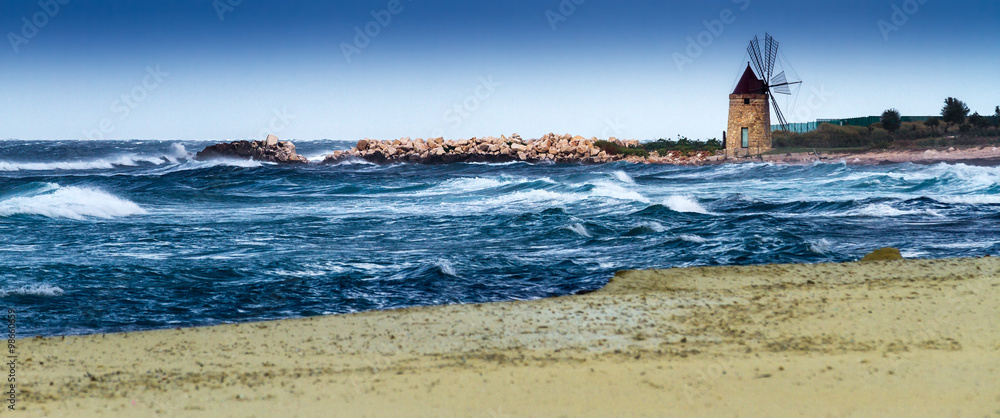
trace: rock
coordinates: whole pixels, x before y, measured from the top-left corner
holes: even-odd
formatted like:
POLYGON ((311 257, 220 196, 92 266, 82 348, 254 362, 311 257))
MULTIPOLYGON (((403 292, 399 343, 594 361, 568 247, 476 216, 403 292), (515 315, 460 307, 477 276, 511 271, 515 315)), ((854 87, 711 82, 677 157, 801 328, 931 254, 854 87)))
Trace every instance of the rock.
POLYGON ((367 139, 361 139, 363 140, 359 140, 356 146, 356 147, 359 151, 363 151, 367 149, 369 142, 367 139))
POLYGON ((275 136, 269 135, 265 141, 237 141, 209 146, 196 154, 195 159, 200 160, 205 160, 219 158, 236 158, 285 164, 304 164, 309 162, 306 158, 295 153, 295 146, 290 142, 279 142, 275 136))
POLYGON ((859 261, 863 262, 882 261, 891 260, 904 260, 899 249, 889 247, 876 250, 866 256, 859 261))

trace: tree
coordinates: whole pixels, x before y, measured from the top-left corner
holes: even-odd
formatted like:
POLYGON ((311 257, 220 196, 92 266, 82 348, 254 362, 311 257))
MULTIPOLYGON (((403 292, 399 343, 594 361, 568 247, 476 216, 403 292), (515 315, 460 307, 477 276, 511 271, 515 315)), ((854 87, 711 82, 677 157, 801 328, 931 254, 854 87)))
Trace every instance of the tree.
POLYGON ((950 97, 945 100, 945 105, 942 109, 942 118, 945 123, 953 125, 960 125, 965 123, 965 120, 968 115, 970 110, 966 104, 960 100, 950 97))
POLYGON ((901 127, 901 120, 900 113, 895 109, 889 109, 884 111, 881 117, 881 123, 882 127, 891 133, 895 132, 897 130, 901 127))
POLYGON ((993 118, 993 125, 996 127, 1000 127, 1000 106, 996 106, 995 114, 993 118))
POLYGON ((934 117, 930 117, 930 118, 924 121, 924 123, 927 127, 931 128, 932 132, 936 134, 936 127, 940 124, 940 120, 939 119, 934 117))
POLYGON ((968 118, 969 123, 973 126, 978 129, 984 129, 990 125, 990 121, 987 117, 982 116, 977 112, 976 112, 968 118))

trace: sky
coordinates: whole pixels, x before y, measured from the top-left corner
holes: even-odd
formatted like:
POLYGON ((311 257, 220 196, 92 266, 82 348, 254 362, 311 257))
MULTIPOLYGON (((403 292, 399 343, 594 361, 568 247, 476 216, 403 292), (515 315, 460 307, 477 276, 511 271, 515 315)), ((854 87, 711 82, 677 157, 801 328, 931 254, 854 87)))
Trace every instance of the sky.
POLYGON ((311 0, 0 0, 0 81, 0 138, 56 140, 83 139, 160 139, 205 140, 260 139, 270 133, 293 140, 423 137, 465 138, 518 133, 527 140, 549 132, 646 140, 661 138, 719 138, 727 123, 728 96, 747 64, 746 44, 754 37, 769 33, 780 42, 783 70, 802 85, 778 102, 790 122, 874 115, 893 107, 905 115, 938 115, 946 97, 955 96, 982 114, 991 114, 1000 102, 1000 2, 993 0, 883 0, 813 1, 718 0, 680 2, 660 0, 369 0, 347 2, 311 0))

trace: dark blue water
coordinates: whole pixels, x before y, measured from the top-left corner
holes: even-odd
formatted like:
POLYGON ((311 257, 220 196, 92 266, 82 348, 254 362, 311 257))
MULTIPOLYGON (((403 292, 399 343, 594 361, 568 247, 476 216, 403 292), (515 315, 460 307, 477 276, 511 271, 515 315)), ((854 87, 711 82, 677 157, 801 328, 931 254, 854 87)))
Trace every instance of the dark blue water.
MULTIPOLYGON (((850 261, 877 247, 899 246, 906 256, 924 258, 995 255, 1000 251, 1000 168, 942 164, 865 167, 837 163, 802 166, 754 164, 693 167, 619 164, 603 165, 460 164, 441 166, 347 164, 336 166, 285 167, 254 162, 195 162, 190 155, 208 143, 154 142, 40 142, 0 141, 0 306, 18 310, 21 335, 54 335, 161 328, 343 313, 421 305, 533 299, 599 289, 617 270, 677 266, 850 261)), ((309 157, 350 146, 329 141, 297 143, 300 152, 309 157)))

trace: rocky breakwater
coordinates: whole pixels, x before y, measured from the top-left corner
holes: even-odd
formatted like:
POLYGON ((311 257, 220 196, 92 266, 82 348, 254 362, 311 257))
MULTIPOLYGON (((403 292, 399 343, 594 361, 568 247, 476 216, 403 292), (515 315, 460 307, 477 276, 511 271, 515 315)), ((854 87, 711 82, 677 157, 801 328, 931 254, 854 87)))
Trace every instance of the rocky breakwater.
MULTIPOLYGON (((524 141, 519 135, 465 139, 459 140, 445 140, 441 138, 412 140, 408 138, 389 141, 384 141, 365 139, 358 142, 355 148, 347 151, 338 151, 325 157, 323 163, 330 164, 357 158, 376 163, 409 162, 427 164, 443 164, 461 162, 505 162, 520 161, 536 163, 541 162, 566 163, 605 163, 623 160, 645 162, 645 158, 611 154, 597 146, 597 138, 586 139, 580 136, 558 135, 550 133, 538 139, 524 141)), ((622 141, 612 138, 611 141, 623 147, 636 148, 640 146, 639 141, 622 141)))
POLYGON ((272 162, 282 164, 303 164, 308 163, 308 159, 296 153, 294 144, 287 141, 280 141, 275 135, 269 135, 265 141, 237 141, 212 145, 197 153, 195 157, 198 161, 219 158, 229 158, 250 159, 255 161, 272 162))

